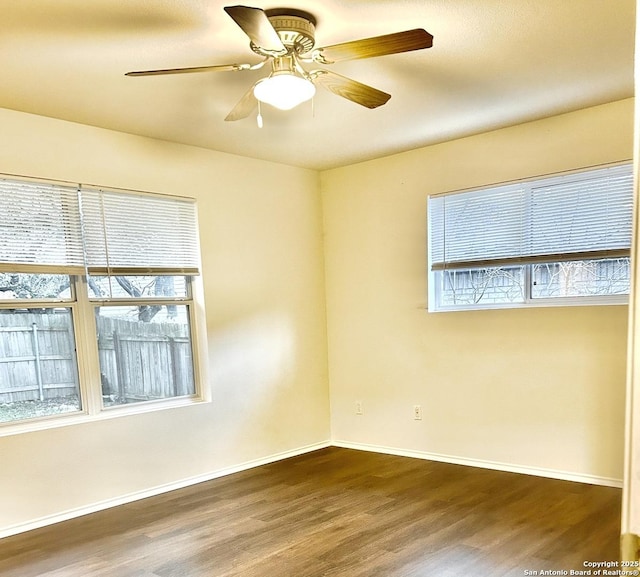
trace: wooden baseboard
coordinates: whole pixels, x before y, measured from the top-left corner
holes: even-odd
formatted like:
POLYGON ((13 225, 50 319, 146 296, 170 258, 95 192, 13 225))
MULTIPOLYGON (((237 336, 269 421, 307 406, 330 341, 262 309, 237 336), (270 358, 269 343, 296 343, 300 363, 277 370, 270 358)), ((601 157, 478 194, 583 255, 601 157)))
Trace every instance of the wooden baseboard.
POLYGON ((441 454, 395 448, 342 441, 335 441, 331 444, 339 447, 383 453, 448 463, 530 475, 610 487, 622 488, 623 484, 621 479, 602 477, 585 474, 579 474, 565 471, 518 465, 441 454))

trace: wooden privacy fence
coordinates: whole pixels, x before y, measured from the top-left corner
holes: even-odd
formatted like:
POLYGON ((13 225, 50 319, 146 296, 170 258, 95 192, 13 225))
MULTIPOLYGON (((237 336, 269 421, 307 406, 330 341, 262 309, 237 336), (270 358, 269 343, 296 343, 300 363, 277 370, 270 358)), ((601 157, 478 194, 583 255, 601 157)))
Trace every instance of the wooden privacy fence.
POLYGON ((188 395, 194 392, 191 350, 188 326, 181 323, 139 323, 98 315, 98 348, 100 360, 103 395, 114 395, 121 400, 146 400, 188 395))
POLYGON ((0 314, 0 402, 11 402, 69 396, 77 393, 77 375, 70 314, 66 312, 61 314, 30 313, 20 314, 0 314))
MULTIPOLYGON (((98 345, 103 395, 117 398, 119 402, 136 401, 187 395, 194 393, 194 385, 188 325, 172 322, 144 323, 97 315, 98 345)), ((47 312, 15 312, 0 314, 0 404, 32 400, 41 400, 78 395, 78 381, 71 315, 66 311, 47 312)))

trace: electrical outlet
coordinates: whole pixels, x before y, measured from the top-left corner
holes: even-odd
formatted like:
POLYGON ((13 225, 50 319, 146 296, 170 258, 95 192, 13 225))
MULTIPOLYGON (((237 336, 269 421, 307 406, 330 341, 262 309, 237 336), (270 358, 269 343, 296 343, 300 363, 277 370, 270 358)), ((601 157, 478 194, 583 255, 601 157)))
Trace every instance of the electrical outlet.
POLYGON ((363 405, 362 401, 356 401, 355 404, 355 414, 358 415, 363 415, 363 405))
POLYGON ((421 405, 414 405, 413 410, 413 416, 414 420, 422 420, 422 409, 421 405))

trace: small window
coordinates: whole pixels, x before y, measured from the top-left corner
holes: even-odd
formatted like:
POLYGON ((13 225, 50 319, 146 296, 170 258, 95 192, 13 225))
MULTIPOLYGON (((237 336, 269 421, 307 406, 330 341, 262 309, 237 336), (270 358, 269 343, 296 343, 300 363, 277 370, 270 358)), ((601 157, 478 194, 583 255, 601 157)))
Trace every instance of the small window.
POLYGON ((429 197, 429 311, 506 307, 625 303, 629 292, 633 191, 633 177, 630 163, 483 189, 433 196, 429 197))

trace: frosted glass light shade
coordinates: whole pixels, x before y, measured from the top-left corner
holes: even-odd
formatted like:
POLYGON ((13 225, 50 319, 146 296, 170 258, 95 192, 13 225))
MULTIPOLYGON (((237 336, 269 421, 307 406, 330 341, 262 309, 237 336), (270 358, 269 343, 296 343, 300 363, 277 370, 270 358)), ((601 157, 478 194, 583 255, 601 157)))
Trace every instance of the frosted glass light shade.
POLYGON ((310 99, 315 95, 315 87, 312 82, 299 76, 296 76, 290 73, 276 73, 257 83, 254 89, 254 96, 260 101, 273 106, 282 110, 289 110, 310 99))

